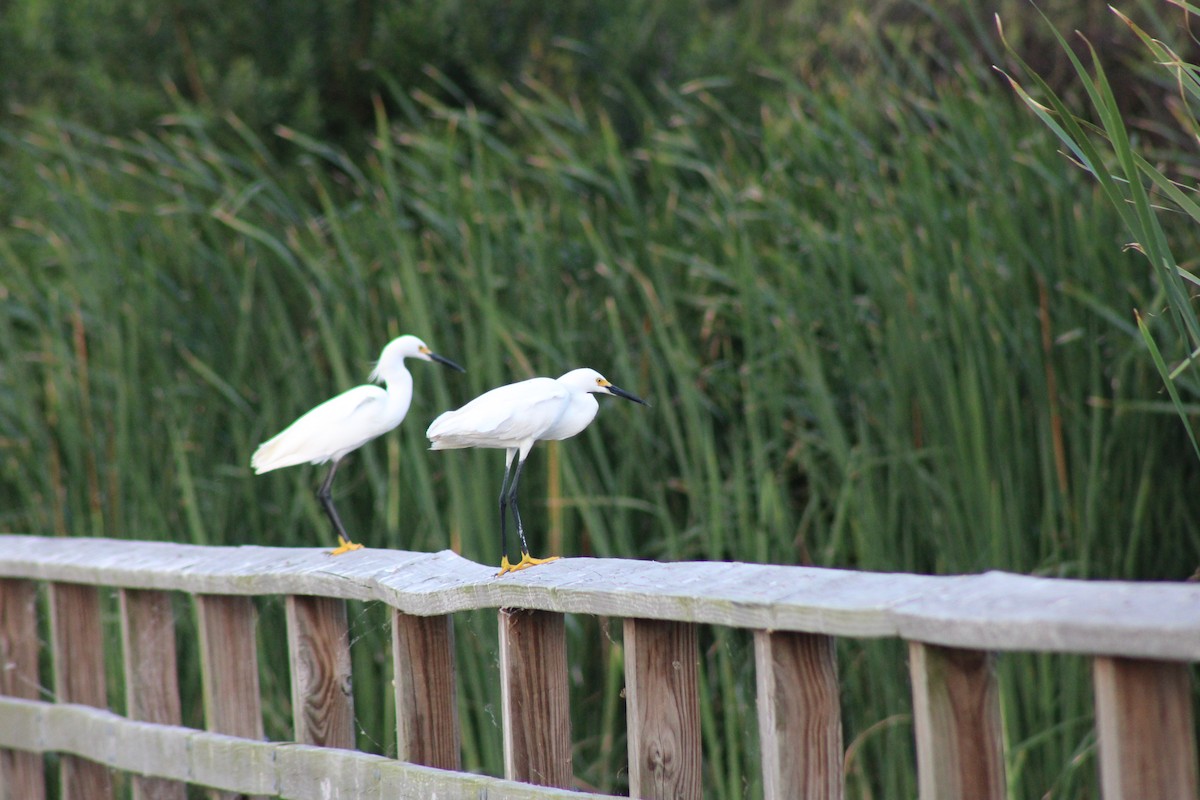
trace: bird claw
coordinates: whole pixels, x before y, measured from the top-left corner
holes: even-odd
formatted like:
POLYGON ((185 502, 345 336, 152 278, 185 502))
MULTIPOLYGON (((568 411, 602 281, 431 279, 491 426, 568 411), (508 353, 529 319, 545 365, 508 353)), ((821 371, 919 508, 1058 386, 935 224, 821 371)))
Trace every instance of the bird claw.
POLYGON ((530 567, 547 563, 558 560, 559 556, 554 556, 543 559, 535 558, 531 556, 527 552, 523 552, 521 561, 514 565, 510 563, 506 554, 502 558, 500 573, 497 573, 497 577, 503 576, 507 573, 525 569, 530 567))
POLYGON ((339 544, 337 548, 329 552, 329 556, 337 556, 354 550, 358 550, 363 548, 362 544, 355 543, 339 535, 338 540, 339 544))

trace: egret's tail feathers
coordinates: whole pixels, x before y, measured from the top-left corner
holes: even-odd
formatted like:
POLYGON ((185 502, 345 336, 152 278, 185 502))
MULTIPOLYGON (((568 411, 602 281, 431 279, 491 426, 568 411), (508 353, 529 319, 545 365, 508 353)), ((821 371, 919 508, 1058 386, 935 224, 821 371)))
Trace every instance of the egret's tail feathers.
POLYGON ((259 446, 252 456, 250 463, 256 474, 261 474, 277 468, 282 465, 274 463, 274 452, 273 442, 268 441, 259 446))
POLYGON ((450 449, 456 446, 451 444, 446 435, 446 423, 450 419, 453 412, 442 412, 429 426, 426 432, 426 436, 431 443, 431 450, 450 449))
POLYGON ((251 458, 251 465, 257 475, 281 468, 311 462, 312 456, 288 450, 279 439, 275 438, 260 445, 251 458))
POLYGON ((453 412, 444 412, 435 418, 427 428, 426 435, 431 441, 440 436, 445 430, 446 422, 450 417, 453 412))
POLYGON ((427 430, 426 435, 431 444, 431 450, 482 448, 508 448, 511 443, 507 437, 502 434, 498 434, 489 427, 481 429, 468 423, 464 424, 460 411, 445 412, 432 423, 427 430))
POLYGON ((431 432, 428 435, 431 445, 430 450, 458 449, 467 448, 473 446, 472 442, 465 441, 460 437, 453 434, 444 434, 440 435, 431 432))

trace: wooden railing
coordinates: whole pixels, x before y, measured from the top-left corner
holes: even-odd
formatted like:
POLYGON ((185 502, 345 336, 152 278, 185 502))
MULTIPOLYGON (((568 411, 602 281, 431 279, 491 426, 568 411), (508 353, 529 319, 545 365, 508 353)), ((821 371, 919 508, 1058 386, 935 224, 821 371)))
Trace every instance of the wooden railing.
POLYGON ((995 651, 1042 651, 1092 655, 1101 784, 1106 800, 1197 797, 1197 764, 1189 663, 1200 660, 1200 585, 1069 581, 1003 574, 939 577, 761 565, 571 559, 497 579, 493 570, 451 554, 368 550, 331 560, 322 550, 206 547, 128 541, 0 536, 0 799, 35 800, 44 796, 43 753, 60 753, 62 797, 91 800, 111 796, 110 769, 130 772, 140 798, 183 798, 186 783, 230 793, 294 798, 537 798, 597 796, 563 790, 573 785, 564 614, 623 617, 630 794, 650 798, 702 797, 696 625, 732 626, 754 630, 762 763, 767 798, 840 798, 843 792, 843 750, 834 637, 898 637, 908 641, 921 799, 1000 798, 1006 794, 1003 746, 993 660, 995 651), (484 607, 499 610, 505 780, 461 773, 451 614, 484 607), (391 606, 399 759, 355 752, 346 599, 381 601, 391 606), (286 596, 295 743, 263 742, 253 595, 286 596), (198 614, 206 732, 181 727, 171 592, 192 594, 198 614), (99 586, 120 590, 127 715, 108 712, 99 586), (54 702, 47 702, 39 676, 38 591, 47 587, 54 702))

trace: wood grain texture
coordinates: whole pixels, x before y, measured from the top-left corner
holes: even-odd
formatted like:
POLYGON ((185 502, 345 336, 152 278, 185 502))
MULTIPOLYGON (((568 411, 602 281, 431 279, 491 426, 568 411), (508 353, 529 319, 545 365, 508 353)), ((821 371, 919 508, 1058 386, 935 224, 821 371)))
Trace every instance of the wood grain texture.
POLYGON ((699 800, 702 796, 701 746, 698 691, 697 635, 694 624, 628 618, 624 624, 625 669, 630 788, 630 797, 658 800, 699 800))
POLYGON ((1200 584, 1063 580, 995 572, 962 576, 924 576, 736 563, 680 563, 574 558, 496 578, 494 566, 477 565, 450 552, 422 553, 367 549, 333 559, 321 548, 209 547, 150 542, 0 535, 0 576, 215 594, 301 594, 380 601, 411 615, 441 615, 469 609, 514 607, 618 617, 658 619, 858 637, 898 637, 965 649, 1041 651, 1200 661, 1200 584))
POLYGON ((954 649, 910 641, 910 666, 913 689, 913 711, 917 750, 919 793, 921 800, 1003 800, 1006 794, 1000 709, 992 655, 985 652, 954 649))
POLYGON ((455 673, 453 622, 449 616, 419 617, 393 611, 392 619, 394 675, 399 759, 409 763, 449 770, 461 770, 461 749, 455 673))
MULTIPOLYGON (((147 590, 122 589, 119 594, 122 625, 122 638, 127 714, 130 719, 178 726, 181 721, 181 707, 179 695, 174 611, 169 593, 147 590)), ((133 800, 183 800, 186 796, 185 783, 135 776, 133 782, 133 800)))
MULTIPOLYGON (((84 704, 98 708, 108 708, 103 635, 99 591, 93 586, 65 583, 52 583, 49 587, 52 647, 55 678, 54 683, 55 695, 59 702, 84 704)), ((73 756, 64 756, 61 763, 61 795, 64 800, 99 800, 112 797, 111 776, 104 765, 73 756)))
POLYGON ((513 609, 501 609, 499 613, 499 638, 505 778, 541 785, 569 788, 574 784, 564 615, 550 612, 513 609))
MULTIPOLYGON (((6 579, 0 579, 0 695, 28 699, 38 699, 42 688, 38 668, 39 645, 37 600, 39 587, 33 581, 6 579)), ((45 800, 45 783, 42 757, 37 754, 5 749, 0 749, 0 800, 45 800)))
POLYGON ((122 770, 173 780, 183 780, 236 795, 267 795, 288 800, 390 800, 394 798, 437 798, 441 800, 479 800, 484 797, 511 800, 611 800, 612 796, 535 786, 486 776, 445 771, 360 752, 289 743, 262 742, 184 728, 131 721, 101 709, 0 697, 0 717, 7 723, 0 727, 0 747, 39 752, 71 753, 122 770))
MULTIPOLYGON (((200 640, 202 688, 206 728, 210 731, 257 741, 264 738, 259 682, 256 633, 257 613, 252 600, 246 597, 222 595, 195 595, 200 640)), ((232 794, 217 794, 212 797, 226 800, 240 800, 232 794)), ((239 768, 240 762, 226 764, 226 769, 232 772, 239 768)))
POLYGON ((1156 798, 1160 800, 1193 800, 1200 795, 1200 783, 1197 776, 1196 730, 1193 719, 1191 683, 1188 664, 1102 657, 1094 660, 1093 666, 1101 787, 1105 800, 1135 800, 1139 798, 1156 798))
POLYGON ((355 746, 355 735, 349 635, 345 601, 332 598, 290 595, 286 602, 286 610, 295 740, 301 743, 330 747, 351 748, 355 746))
POLYGON ((811 800, 840 800, 844 792, 843 765, 844 758, 836 652, 834 640, 826 636, 785 632, 755 631, 757 701, 764 782, 764 797, 768 800, 803 798, 811 800))
POLYGON ((213 595, 197 595, 195 599, 199 625, 203 695, 206 728, 211 731, 257 740, 264 736, 260 702, 256 632, 257 613, 252 601, 246 597, 213 595))
MULTIPOLYGON (((637 666, 670 635, 650 633, 653 625, 692 631, 691 657, 676 661, 678 670, 695 669, 694 621, 824 635, 924 637, 912 650, 918 753, 947 752, 956 764, 981 763, 969 796, 990 797, 1003 784, 994 683, 985 649, 1037 650, 1126 656, 1097 658, 1097 709, 1104 785, 1123 786, 1156 758, 1167 788, 1183 785, 1195 797, 1195 734, 1166 747, 1130 748, 1125 726, 1152 724, 1136 716, 1147 708, 1183 708, 1187 718, 1159 720, 1160 727, 1191 731, 1193 724, 1176 664, 1157 663, 1169 659, 1200 660, 1200 585, 1048 580, 1000 573, 953 577, 892 575, 747 564, 668 564, 574 558, 496 579, 492 567, 474 564, 449 553, 422 554, 371 550, 332 559, 318 549, 218 548, 106 540, 61 540, 0 534, 0 585, 28 584, 31 578, 51 581, 52 641, 58 663, 76 663, 59 649, 84 646, 87 636, 63 635, 57 630, 87 617, 53 610, 79 605, 76 594, 98 598, 93 586, 123 585, 139 591, 219 589, 227 596, 199 595, 207 709, 211 673, 237 673, 235 668, 209 669, 214 662, 235 661, 254 679, 250 695, 258 733, 226 750, 222 738, 159 737, 148 727, 123 728, 108 715, 65 704, 25 714, 25 700, 0 701, 0 748, 46 751, 52 739, 60 752, 112 765, 136 762, 144 774, 179 777, 162 763, 184 763, 252 793, 271 794, 278 784, 261 784, 263 752, 278 760, 290 752, 261 741, 252 594, 327 592, 337 598, 376 599, 392 605, 403 623, 396 650, 398 707, 404 680, 413 688, 448 681, 451 691, 426 693, 427 706, 449 696, 449 712, 435 712, 439 732, 452 724, 455 759, 458 739, 453 694, 453 659, 448 612, 515 605, 551 611, 625 615, 631 726, 640 725, 637 766, 649 775, 672 768, 658 739, 646 749, 648 725, 632 717, 649 696, 637 666), (433 655, 430 666, 415 667, 413 653, 433 655), (248 659, 212 654, 232 647, 248 659), (117 728, 132 739, 112 739, 117 728), (1138 666, 1153 662, 1147 678, 1138 666)), ((921 769, 940 787, 944 769, 921 769)), ((357 778, 358 762, 336 761, 357 778)), ((1127 789, 1113 788, 1113 797, 1132 796, 1127 789)), ((421 714, 409 714, 419 731, 421 714)))

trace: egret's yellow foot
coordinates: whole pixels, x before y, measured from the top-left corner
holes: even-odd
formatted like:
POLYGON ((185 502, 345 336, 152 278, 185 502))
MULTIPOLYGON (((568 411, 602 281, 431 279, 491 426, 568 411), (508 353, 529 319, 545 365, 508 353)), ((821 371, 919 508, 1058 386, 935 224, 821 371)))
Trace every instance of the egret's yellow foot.
POLYGON ((514 565, 510 563, 506 555, 502 556, 501 568, 497 576, 498 577, 508 573, 551 562, 559 559, 558 555, 543 559, 533 558, 527 552, 523 552, 521 561, 514 565))
POLYGON ((329 556, 336 556, 351 551, 364 548, 362 544, 354 543, 340 535, 338 537, 339 546, 335 549, 329 552, 329 556))

